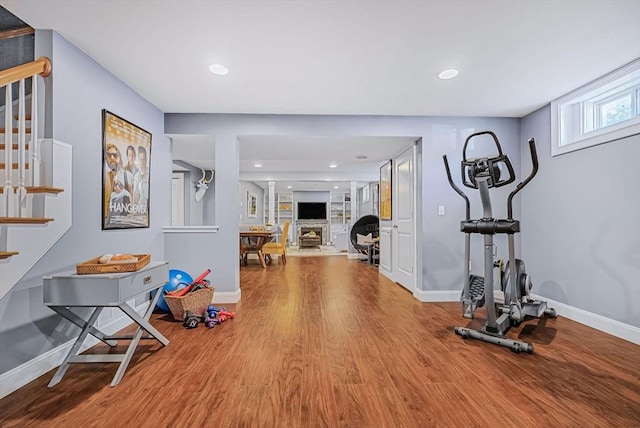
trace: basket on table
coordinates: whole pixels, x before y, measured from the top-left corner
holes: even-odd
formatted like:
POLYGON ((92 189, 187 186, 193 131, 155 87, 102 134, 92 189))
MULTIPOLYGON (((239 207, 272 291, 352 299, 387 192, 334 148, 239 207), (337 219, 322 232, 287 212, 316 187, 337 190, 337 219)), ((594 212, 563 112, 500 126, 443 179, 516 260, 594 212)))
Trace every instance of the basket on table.
POLYGON ((166 302, 175 320, 182 321, 184 320, 185 313, 188 311, 198 315, 207 311, 208 306, 212 304, 214 291, 214 287, 205 287, 195 291, 189 292, 182 296, 178 297, 168 295, 164 296, 166 302))

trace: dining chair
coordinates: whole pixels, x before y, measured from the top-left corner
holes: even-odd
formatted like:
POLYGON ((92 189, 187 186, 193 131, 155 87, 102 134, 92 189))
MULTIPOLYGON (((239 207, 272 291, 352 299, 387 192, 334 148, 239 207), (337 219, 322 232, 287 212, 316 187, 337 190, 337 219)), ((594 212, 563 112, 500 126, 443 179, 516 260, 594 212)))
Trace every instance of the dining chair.
POLYGON ((278 254, 281 258, 282 264, 286 264, 286 247, 289 227, 291 222, 288 219, 284 224, 280 242, 271 242, 264 244, 262 248, 262 252, 265 257, 265 260, 269 263, 271 263, 271 255, 278 254))

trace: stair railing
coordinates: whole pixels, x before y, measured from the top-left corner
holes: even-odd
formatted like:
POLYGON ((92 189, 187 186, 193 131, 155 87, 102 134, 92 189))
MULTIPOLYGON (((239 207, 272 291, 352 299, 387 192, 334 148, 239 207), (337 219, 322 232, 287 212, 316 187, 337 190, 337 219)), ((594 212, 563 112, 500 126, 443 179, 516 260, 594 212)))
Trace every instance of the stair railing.
POLYGON ((31 166, 30 182, 32 186, 40 186, 41 155, 38 140, 37 119, 38 101, 37 96, 38 76, 47 77, 51 71, 51 61, 44 56, 34 61, 8 69, 0 72, 0 87, 4 87, 6 93, 4 131, 0 136, 4 135, 4 164, 5 168, 3 192, 0 201, 0 216, 13 217, 26 217, 27 193, 26 189, 28 164, 27 153, 26 122, 31 121, 31 136, 30 140, 31 166), (25 113, 26 107, 25 83, 28 78, 32 78, 31 107, 31 117, 27 118, 25 113), (13 104, 12 85, 18 81, 18 114, 13 117, 13 104), (18 161, 16 165, 13 161, 13 153, 14 149, 13 138, 14 130, 13 125, 15 117, 17 121, 17 145, 18 161), (18 169, 18 184, 15 190, 12 181, 13 169, 18 169))

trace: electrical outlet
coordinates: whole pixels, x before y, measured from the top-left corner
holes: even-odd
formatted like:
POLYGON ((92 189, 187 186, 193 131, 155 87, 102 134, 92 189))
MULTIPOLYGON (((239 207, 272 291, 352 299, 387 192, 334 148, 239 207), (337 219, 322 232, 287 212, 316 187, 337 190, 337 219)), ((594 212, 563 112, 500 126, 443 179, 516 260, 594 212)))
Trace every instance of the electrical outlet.
POLYGON ((440 205, 439 207, 438 205, 438 215, 440 216, 444 216, 445 214, 445 207, 444 205, 440 205))

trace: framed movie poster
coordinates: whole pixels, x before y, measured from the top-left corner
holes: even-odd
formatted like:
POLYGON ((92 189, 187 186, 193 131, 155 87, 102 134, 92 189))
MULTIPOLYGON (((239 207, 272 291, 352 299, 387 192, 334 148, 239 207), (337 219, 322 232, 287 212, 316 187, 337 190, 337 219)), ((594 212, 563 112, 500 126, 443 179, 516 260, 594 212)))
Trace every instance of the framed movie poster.
POLYGON ((392 220, 392 164, 390 160, 380 167, 380 188, 379 190, 380 220, 392 220))
POLYGON ((150 203, 150 180, 151 146, 152 134, 145 130, 106 110, 102 110, 102 117, 103 161, 102 184, 102 230, 116 229, 145 228, 149 227, 150 203))

